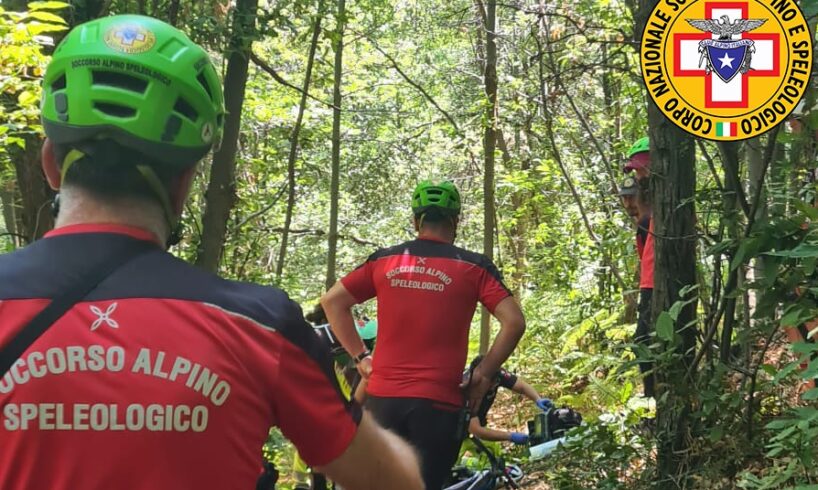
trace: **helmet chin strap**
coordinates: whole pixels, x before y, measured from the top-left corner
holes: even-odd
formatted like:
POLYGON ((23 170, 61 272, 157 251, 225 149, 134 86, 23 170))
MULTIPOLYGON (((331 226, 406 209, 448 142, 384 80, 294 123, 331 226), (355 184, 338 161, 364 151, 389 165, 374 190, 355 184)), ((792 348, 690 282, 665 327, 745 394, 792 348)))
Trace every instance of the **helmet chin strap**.
MULTIPOLYGON (((182 224, 175 218, 167 191, 152 167, 145 165, 136 165, 136 168, 143 177, 160 202, 166 222, 169 226, 170 234, 165 245, 167 249, 181 241, 182 229, 182 224)), ((67 154, 63 162, 61 173, 61 182, 64 182, 68 171, 73 164, 82 158, 86 157, 86 153, 76 149, 71 149, 67 154)), ((56 195, 53 206, 53 210, 55 217, 59 210, 59 194, 56 195)))
POLYGON ((143 165, 137 165, 136 168, 147 182, 156 195, 160 200, 170 232, 166 245, 166 249, 181 242, 182 227, 181 223, 175 218, 167 191, 159 178, 151 166, 143 165))

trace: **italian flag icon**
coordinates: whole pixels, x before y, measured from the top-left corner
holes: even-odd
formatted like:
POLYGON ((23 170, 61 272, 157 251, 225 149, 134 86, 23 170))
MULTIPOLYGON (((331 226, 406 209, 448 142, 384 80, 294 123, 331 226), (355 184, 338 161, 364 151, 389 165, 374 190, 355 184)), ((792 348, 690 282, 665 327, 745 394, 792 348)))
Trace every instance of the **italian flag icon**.
POLYGON ((716 136, 721 137, 729 137, 736 136, 737 127, 735 122, 716 122, 716 136))

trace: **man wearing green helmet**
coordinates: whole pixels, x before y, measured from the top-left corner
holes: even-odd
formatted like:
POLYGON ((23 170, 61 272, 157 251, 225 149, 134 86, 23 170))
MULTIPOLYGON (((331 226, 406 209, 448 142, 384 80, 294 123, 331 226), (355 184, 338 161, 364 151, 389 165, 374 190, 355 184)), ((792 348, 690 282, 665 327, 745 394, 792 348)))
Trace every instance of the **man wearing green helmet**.
POLYGON ((628 152, 628 161, 624 168, 625 173, 632 171, 635 173, 637 180, 649 177, 650 162, 649 145, 649 137, 642 137, 631 146, 628 152))
POLYGON ((525 320, 518 304, 504 284, 496 266, 485 256, 454 246, 461 209, 460 193, 452 183, 423 181, 417 185, 411 200, 417 239, 372 253, 365 263, 335 284, 320 300, 338 340, 356 361, 362 377, 368 381, 365 405, 384 426, 410 441, 420 453, 424 481, 428 490, 440 490, 456 458, 469 418, 463 411, 464 393, 461 389, 461 376, 467 353, 469 329, 478 302, 483 304, 500 322, 501 330, 483 361, 475 370, 471 379, 462 386, 468 406, 474 412, 492 384, 494 375, 516 346, 525 329, 525 320), (373 358, 354 329, 351 307, 374 297, 378 303, 378 352, 373 358))
MULTIPOLYGON (((652 300, 654 264, 654 245, 652 211, 649 196, 650 158, 648 137, 642 137, 633 144, 628 153, 629 159, 624 168, 625 172, 634 171, 636 178, 638 215, 637 220, 636 244, 640 262, 640 292, 638 308, 637 328, 635 334, 635 341, 646 345, 650 344, 650 334, 653 329, 650 321, 652 300)), ((655 393, 655 378, 653 374, 653 363, 645 361, 638 363, 643 376, 643 394, 647 397, 653 397, 655 393)))
POLYGON ((383 489, 379 482, 392 481, 391 488, 422 489, 417 462, 410 448, 342 398, 333 375, 329 353, 307 326, 299 306, 278 289, 223 280, 174 258, 164 250, 177 224, 196 166, 220 137, 224 110, 220 80, 206 52, 169 24, 144 16, 112 16, 75 27, 56 50, 43 82, 42 118, 47 138, 42 151, 42 166, 49 183, 62 197, 55 230, 36 243, 0 258, 0 469, 3 489, 118 489, 252 488, 261 471, 259 451, 271 425, 279 427, 311 465, 316 466, 349 489, 383 489))

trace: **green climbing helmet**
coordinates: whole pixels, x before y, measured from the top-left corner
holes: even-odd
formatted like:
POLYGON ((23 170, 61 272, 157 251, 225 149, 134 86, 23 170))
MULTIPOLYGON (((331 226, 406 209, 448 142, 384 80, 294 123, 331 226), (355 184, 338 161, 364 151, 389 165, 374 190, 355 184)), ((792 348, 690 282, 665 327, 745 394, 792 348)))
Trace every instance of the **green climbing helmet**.
POLYGON ((179 30, 157 19, 136 15, 119 15, 94 20, 78 26, 70 32, 56 50, 46 72, 43 84, 42 119, 46 135, 56 144, 66 144, 95 139, 111 139, 123 146, 146 155, 159 163, 182 169, 197 162, 219 143, 222 133, 224 113, 223 93, 217 72, 206 52, 179 30))
POLYGON ((445 181, 438 183, 430 181, 421 181, 416 187, 413 193, 412 202, 412 208, 413 212, 416 216, 422 214, 431 208, 436 208, 442 211, 449 216, 455 216, 459 215, 461 208, 461 201, 459 192, 453 183, 449 181, 445 181))
POLYGON ((627 157, 630 158, 634 155, 640 153, 649 151, 649 137, 642 137, 633 144, 628 151, 627 157))

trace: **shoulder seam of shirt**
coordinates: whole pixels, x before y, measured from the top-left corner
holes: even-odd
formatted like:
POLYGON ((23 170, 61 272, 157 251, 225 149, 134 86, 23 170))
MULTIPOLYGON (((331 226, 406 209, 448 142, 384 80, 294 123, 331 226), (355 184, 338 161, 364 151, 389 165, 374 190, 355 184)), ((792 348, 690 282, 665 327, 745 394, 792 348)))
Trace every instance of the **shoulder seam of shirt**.
MULTIPOLYGON (((463 249, 454 245, 449 245, 451 248, 460 253, 461 257, 443 255, 423 256, 425 255, 410 254, 416 256, 434 258, 439 258, 472 264, 488 270, 487 263, 491 261, 484 254, 463 249)), ((370 257, 369 261, 376 261, 387 257, 391 257, 405 254, 404 250, 408 249, 410 242, 406 242, 399 245, 379 250, 370 257)))
POLYGON ((263 329, 273 332, 279 333, 279 330, 276 328, 265 324, 251 317, 241 313, 236 312, 215 304, 211 303, 203 302, 202 305, 215 309, 230 316, 238 318, 244 320, 257 326, 263 329))

